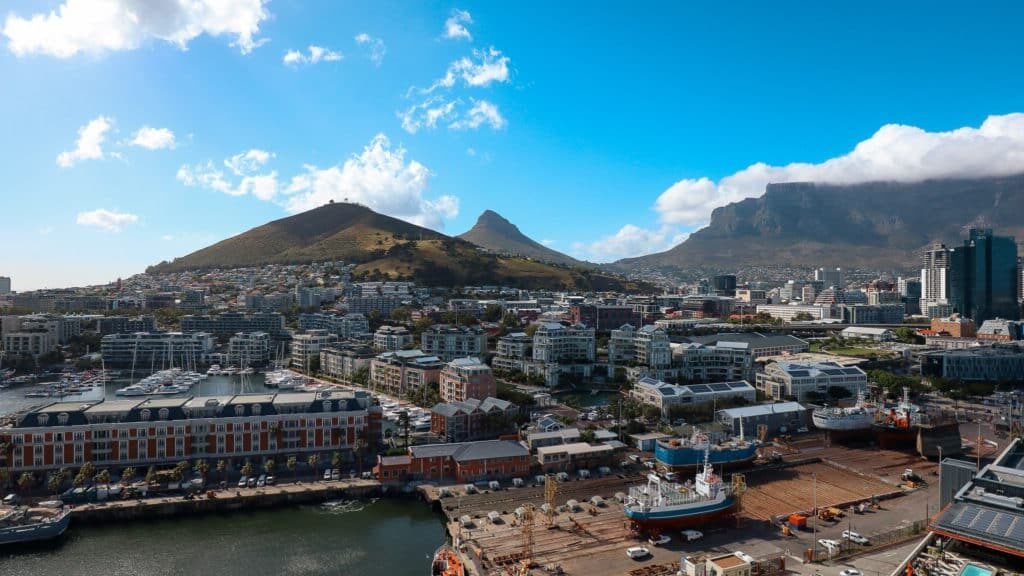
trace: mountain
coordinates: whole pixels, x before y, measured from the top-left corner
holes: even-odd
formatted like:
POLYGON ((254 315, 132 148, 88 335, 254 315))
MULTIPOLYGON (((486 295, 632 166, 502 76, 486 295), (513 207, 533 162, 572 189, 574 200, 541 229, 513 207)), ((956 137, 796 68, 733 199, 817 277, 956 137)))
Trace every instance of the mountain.
POLYGON ((525 235, 513 224, 497 213, 491 210, 485 210, 479 217, 476 223, 471 229, 457 237, 479 246, 497 254, 519 256, 541 261, 571 266, 585 266, 590 267, 590 265, 549 248, 531 239, 525 235))
POLYGON ((577 270, 516 257, 506 257, 489 253, 466 241, 375 212, 361 205, 346 203, 330 203, 309 211, 273 221, 179 258, 150 267, 147 272, 158 273, 219 268, 223 269, 274 264, 289 264, 336 260, 356 264, 355 279, 394 279, 413 280, 429 286, 451 286, 493 284, 531 288, 634 291, 649 290, 649 286, 625 280, 617 276, 593 270, 577 270))
POLYGON ((715 209, 708 226, 692 234, 685 242, 665 252, 617 261, 606 269, 624 272, 655 268, 712 267, 729 269, 741 265, 784 265, 861 267, 875 270, 912 269, 919 266, 921 249, 936 241, 960 245, 971 227, 992 228, 998 233, 1024 238, 1024 174, 1009 177, 950 179, 908 183, 878 182, 848 185, 809 183, 769 184, 761 198, 750 198, 715 209))

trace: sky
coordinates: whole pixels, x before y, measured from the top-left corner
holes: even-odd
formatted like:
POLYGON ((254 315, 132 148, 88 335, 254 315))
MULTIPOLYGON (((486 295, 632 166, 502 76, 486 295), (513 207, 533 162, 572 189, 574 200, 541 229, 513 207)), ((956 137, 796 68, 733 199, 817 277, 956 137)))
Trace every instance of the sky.
POLYGON ((106 282, 332 199, 357 201, 384 213, 451 234, 467 231, 485 208, 497 211, 538 241, 579 258, 602 262, 666 250, 708 222, 713 208, 762 193, 766 182, 904 180, 1024 172, 1024 36, 1018 32, 1024 6, 1019 3, 867 2, 464 2, 236 0, 7 0, 0 7, 0 241, 0 276, 12 276, 15 291, 106 282))

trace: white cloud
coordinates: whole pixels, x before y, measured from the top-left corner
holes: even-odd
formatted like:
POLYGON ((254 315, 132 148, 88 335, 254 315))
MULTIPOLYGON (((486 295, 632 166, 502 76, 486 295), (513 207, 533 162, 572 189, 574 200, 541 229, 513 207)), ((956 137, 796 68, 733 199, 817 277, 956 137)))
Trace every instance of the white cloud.
POLYGON ((542 245, 550 247, 551 246, 555 244, 555 241, 550 239, 542 239, 540 242, 542 245))
POLYGON ((255 149, 224 159, 223 164, 236 176, 242 176, 241 180, 236 185, 211 161, 190 166, 182 165, 176 173, 176 178, 187 186, 204 188, 220 192, 232 196, 242 196, 250 194, 261 200, 269 201, 275 198, 279 189, 277 171, 272 171, 265 174, 258 173, 273 154, 262 150, 255 149))
POLYGON ((444 37, 451 39, 459 39, 472 40, 472 37, 465 24, 472 24, 473 22, 471 14, 467 10, 455 9, 445 23, 444 37))
POLYGON ((224 166, 230 169, 235 175, 240 176, 250 175, 259 171, 270 159, 274 157, 274 153, 259 149, 251 149, 247 151, 233 156, 223 161, 224 166))
POLYGON ((78 130, 78 138, 74 150, 61 152, 56 159, 58 165, 63 168, 68 168, 83 160, 95 160, 104 158, 104 152, 102 148, 107 132, 112 128, 113 120, 107 117, 99 116, 78 130))
POLYGON ((328 48, 314 45, 308 46, 308 55, 296 50, 288 50, 283 58, 283 63, 287 65, 316 64, 322 61, 327 62, 333 62, 343 60, 343 55, 341 52, 332 50, 328 48))
POLYGON ((655 230, 642 228, 631 224, 627 224, 614 234, 600 238, 590 243, 576 242, 572 244, 572 251, 577 255, 595 262, 609 262, 624 258, 638 256, 666 250, 684 241, 689 234, 679 233, 669 226, 664 226, 655 230))
POLYGON ((869 138, 859 143, 849 153, 818 163, 794 163, 783 166, 773 166, 757 163, 715 182, 707 178, 680 180, 663 192, 656 201, 654 207, 664 224, 701 225, 707 223, 714 208, 747 198, 762 196, 767 183, 810 181, 822 183, 846 184, 876 181, 892 181, 909 182, 952 177, 1001 176, 1024 172, 1024 114, 1014 113, 988 117, 978 128, 965 127, 943 132, 929 132, 913 126, 890 124, 883 126, 869 138))
POLYGON ((477 155, 477 150, 474 148, 470 147, 466 149, 466 154, 469 156, 473 157, 477 155))
POLYGON ((420 104, 414 105, 404 111, 398 113, 402 128, 412 135, 422 128, 435 128, 439 121, 447 121, 455 117, 455 109, 459 102, 455 100, 450 101, 438 96, 429 98, 420 104))
POLYGON ((166 128, 153 128, 148 126, 144 126, 136 132, 129 145, 145 148, 149 150, 155 150, 168 148, 172 148, 176 145, 174 132, 166 128))
POLYGON ((80 225, 99 228, 109 232, 119 232, 123 226, 136 223, 138 220, 138 216, 128 213, 123 213, 115 212, 104 209, 98 209, 88 212, 81 212, 77 214, 76 223, 80 225))
POLYGON ((166 234, 161 236, 161 240, 166 241, 171 241, 175 240, 175 236, 168 234, 166 234))
POLYGON ((498 130, 504 128, 507 123, 506 119, 501 115, 496 105, 486 100, 474 101, 474 104, 466 114, 461 118, 451 123, 450 127, 454 129, 475 129, 485 124, 489 125, 493 129, 498 130))
POLYGON ((443 229, 443 220, 457 216, 459 208, 458 198, 451 196, 442 196, 435 199, 424 198, 430 174, 426 166, 414 160, 406 161, 406 149, 393 148, 385 135, 377 134, 361 153, 346 160, 343 164, 321 169, 315 166, 306 166, 306 172, 293 178, 285 193, 291 195, 286 204, 287 211, 296 212, 310 209, 332 201, 344 201, 360 203, 376 211, 430 228, 443 229))
POLYGON ((39 54, 68 59, 80 53, 100 54, 109 51, 135 50, 147 40, 157 39, 172 43, 184 51, 190 41, 201 35, 233 37, 233 44, 245 55, 266 41, 257 39, 261 23, 270 16, 265 7, 268 0, 65 0, 57 9, 25 18, 12 13, 7 16, 2 33, 8 40, 8 49, 18 57, 39 54))
POLYGON ((485 50, 473 50, 472 57, 464 57, 450 64, 444 76, 436 81, 429 87, 419 91, 424 94, 428 94, 440 88, 452 88, 460 78, 466 86, 477 87, 486 87, 493 83, 505 83, 509 81, 510 74, 509 69, 510 58, 495 48, 491 47, 485 50))
POLYGON ((364 32, 353 37, 357 44, 363 48, 367 56, 372 62, 378 66, 382 63, 387 51, 383 39, 371 36, 364 32))

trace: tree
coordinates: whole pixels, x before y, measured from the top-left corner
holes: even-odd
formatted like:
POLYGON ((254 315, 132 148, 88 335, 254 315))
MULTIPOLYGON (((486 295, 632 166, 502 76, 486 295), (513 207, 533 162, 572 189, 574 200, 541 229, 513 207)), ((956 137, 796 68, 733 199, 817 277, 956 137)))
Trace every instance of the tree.
POLYGON ((223 458, 217 461, 216 467, 218 474, 222 481, 226 481, 226 475, 227 463, 223 458))
POLYGON ((814 317, 808 312, 802 311, 793 316, 793 321, 813 321, 814 317))
POLYGON ((80 470, 80 474, 84 475, 86 479, 92 479, 95 474, 94 464, 90 462, 85 462, 80 470))
POLYGON ((265 461, 264 466, 265 473, 269 476, 273 476, 276 469, 276 463, 275 459, 271 458, 265 461))
POLYGON ((151 465, 148 469, 145 478, 145 482, 148 484, 152 484, 156 482, 157 476, 157 471, 156 467, 151 465))
POLYGON ((121 484, 126 486, 131 484, 134 478, 136 471, 134 467, 129 466, 123 469, 122 472, 120 482, 121 484))
POLYGON ((409 437, 410 419, 408 411, 404 410, 398 413, 398 425, 403 429, 403 434, 404 446, 409 447, 409 437))
POLYGON ((661 411, 660 407, 648 405, 643 408, 643 414, 645 419, 649 421, 655 421, 661 418, 661 411))
POLYGON ((34 482, 34 478, 31 474, 27 472, 23 472, 19 478, 17 484, 19 489, 27 492, 34 482))
POLYGON ((320 459, 319 455, 315 454, 310 454, 307 459, 308 465, 313 469, 314 473, 314 481, 318 480, 320 459))
POLYGON ((59 473, 52 473, 47 482, 47 488, 50 493, 57 495, 60 493, 60 489, 63 483, 63 479, 59 473))
POLYGON ((497 322, 502 318, 503 312, 502 306, 495 304, 488 304, 486 307, 482 315, 482 320, 490 322, 497 322))
POLYGON ((174 480, 180 483, 184 479, 186 474, 191 468, 188 462, 184 460, 178 462, 172 470, 171 475, 174 480))
POLYGON ((248 460, 246 460, 240 472, 243 476, 248 477, 253 474, 253 467, 252 463, 248 460))
POLYGON ((342 461, 342 456, 340 452, 336 451, 332 454, 331 464, 333 469, 339 469, 342 461))
POLYGON ((532 338, 540 326, 534 322, 525 328, 524 332, 528 337, 532 338))
POLYGON ((97 474, 95 478, 96 482, 102 484, 108 488, 111 480, 111 475, 108 469, 103 469, 97 474))
POLYGON ((286 466, 293 474, 293 480, 297 481, 297 467, 298 461, 296 456, 292 455, 287 458, 286 466))
POLYGON ((210 467, 208 463, 205 459, 201 459, 196 462, 194 469, 200 476, 202 480, 204 487, 207 481, 207 477, 210 467))

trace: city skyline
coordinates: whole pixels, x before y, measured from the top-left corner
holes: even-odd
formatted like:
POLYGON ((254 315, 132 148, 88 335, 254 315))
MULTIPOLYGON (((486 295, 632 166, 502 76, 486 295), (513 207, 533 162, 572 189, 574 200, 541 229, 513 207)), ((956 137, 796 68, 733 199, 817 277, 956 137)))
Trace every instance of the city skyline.
POLYGON ((1022 42, 1011 26, 1021 8, 1008 3, 1002 12, 947 13, 888 6, 884 15, 861 6, 823 8, 807 3, 779 8, 740 3, 732 15, 701 6, 670 6, 648 13, 610 4, 596 14, 585 14, 580 3, 546 6, 540 17, 536 5, 502 6, 466 2, 423 5, 261 2, 196 3, 230 9, 161 14, 115 0, 86 18, 85 1, 11 2, 0 30, 0 73, 9 89, 0 95, 8 138, 0 139, 0 150, 10 177, 4 197, 8 222, 0 236, 13 250, 0 271, 18 291, 111 281, 267 222, 333 200, 354 199, 376 210, 454 235, 469 229, 481 211, 493 208, 537 240, 577 258, 600 262, 666 250, 706 223, 713 208, 761 193, 767 182, 802 180, 842 183, 1011 174, 1024 171, 1024 128, 1018 76, 1008 72, 1022 42))

